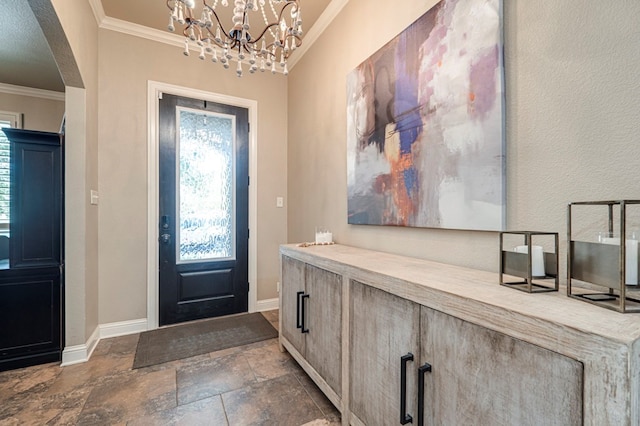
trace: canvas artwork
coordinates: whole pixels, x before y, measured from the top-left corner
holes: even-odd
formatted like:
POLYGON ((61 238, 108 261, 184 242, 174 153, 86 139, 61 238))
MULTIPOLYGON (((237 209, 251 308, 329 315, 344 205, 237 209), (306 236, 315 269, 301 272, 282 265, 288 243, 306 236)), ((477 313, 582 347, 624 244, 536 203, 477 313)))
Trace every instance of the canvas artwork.
POLYGON ((350 224, 386 225, 459 229, 498 230, 503 229, 505 204, 505 150, 504 146, 502 38, 500 0, 442 0, 399 35, 348 74, 347 89, 348 208, 350 224))

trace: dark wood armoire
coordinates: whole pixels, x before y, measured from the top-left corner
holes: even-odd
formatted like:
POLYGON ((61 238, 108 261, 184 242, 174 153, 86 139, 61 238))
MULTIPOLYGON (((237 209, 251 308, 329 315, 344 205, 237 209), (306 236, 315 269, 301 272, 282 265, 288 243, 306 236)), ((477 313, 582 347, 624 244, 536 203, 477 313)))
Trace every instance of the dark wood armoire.
POLYGON ((63 312, 64 308, 63 215, 64 198, 63 185, 63 134, 3 128, 10 142, 10 213, 8 243, 6 235, 1 236, 8 248, 8 262, 3 260, 0 270, 0 371, 44 363, 60 361, 63 347, 63 312))

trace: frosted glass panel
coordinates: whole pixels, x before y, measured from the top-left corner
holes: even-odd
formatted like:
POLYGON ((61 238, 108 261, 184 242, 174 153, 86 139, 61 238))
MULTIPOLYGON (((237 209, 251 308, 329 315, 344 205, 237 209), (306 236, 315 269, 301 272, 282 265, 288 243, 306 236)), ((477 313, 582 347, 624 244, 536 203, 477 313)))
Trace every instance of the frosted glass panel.
POLYGON ((234 257, 235 248, 234 197, 234 117, 184 109, 178 109, 179 136, 178 149, 179 166, 178 175, 178 213, 179 223, 177 253, 178 262, 199 261, 234 257))

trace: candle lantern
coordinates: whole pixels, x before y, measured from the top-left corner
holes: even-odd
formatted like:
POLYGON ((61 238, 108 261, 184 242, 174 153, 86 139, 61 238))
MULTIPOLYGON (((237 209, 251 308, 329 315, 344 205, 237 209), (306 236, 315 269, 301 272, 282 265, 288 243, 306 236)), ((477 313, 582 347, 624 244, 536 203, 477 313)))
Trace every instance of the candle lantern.
POLYGON ((559 286, 558 275, 558 233, 526 231, 506 231, 500 233, 500 284, 509 287, 530 293, 558 291, 559 286), (514 239, 510 235, 518 236, 521 245, 507 246, 506 239, 514 239), (553 248, 554 252, 545 252, 545 247, 553 248))
MULTIPOLYGON (((637 231, 631 231, 628 227, 628 215, 631 208, 640 209, 640 200, 621 200, 617 201, 576 202, 568 204, 568 215, 567 238, 568 242, 567 287, 568 296, 624 313, 640 313, 639 256, 637 231), (590 238, 579 238, 576 234, 575 210, 583 206, 590 206, 590 222, 593 222, 594 214, 598 213, 592 206, 606 207, 608 213, 605 231, 593 231, 590 238)), ((599 222, 605 223, 604 219, 599 222)))

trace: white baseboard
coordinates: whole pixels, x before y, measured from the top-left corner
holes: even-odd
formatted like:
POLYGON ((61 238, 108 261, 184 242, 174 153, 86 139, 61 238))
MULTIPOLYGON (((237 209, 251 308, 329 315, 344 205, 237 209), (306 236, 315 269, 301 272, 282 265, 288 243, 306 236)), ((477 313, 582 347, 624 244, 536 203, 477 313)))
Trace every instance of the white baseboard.
POLYGON ((138 333, 148 330, 147 318, 132 320, 103 324, 99 325, 100 333, 100 339, 116 337, 121 336, 138 333))
POLYGON ((279 298, 272 298, 274 299, 269 299, 261 300, 257 301, 256 306, 256 312, 260 312, 265 311, 277 309, 279 308, 279 298))
POLYGON ((84 344, 65 347, 62 354, 62 361, 61 366, 67 366, 88 361, 96 346, 100 339, 99 327, 96 328, 86 343, 84 344))
POLYGON ((147 330, 147 319, 142 319, 102 324, 97 326, 93 333, 85 344, 71 346, 64 348, 62 355, 62 361, 61 366, 67 366, 85 362, 89 360, 98 343, 101 339, 114 337, 137 333, 147 330))

